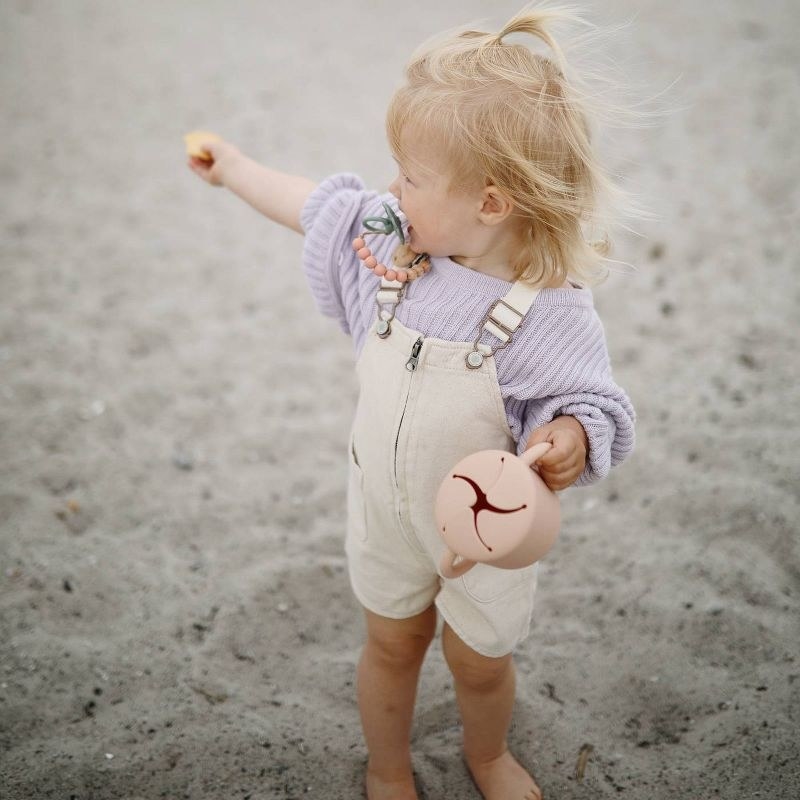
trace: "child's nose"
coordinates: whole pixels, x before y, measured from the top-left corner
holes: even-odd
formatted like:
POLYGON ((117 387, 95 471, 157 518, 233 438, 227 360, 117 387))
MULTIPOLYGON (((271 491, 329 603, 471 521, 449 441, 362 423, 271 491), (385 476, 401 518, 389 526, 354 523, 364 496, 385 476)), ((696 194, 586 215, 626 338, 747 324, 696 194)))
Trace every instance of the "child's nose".
POLYGON ((391 183, 388 188, 389 192, 398 199, 400 199, 399 187, 400 185, 399 179, 397 176, 391 183))

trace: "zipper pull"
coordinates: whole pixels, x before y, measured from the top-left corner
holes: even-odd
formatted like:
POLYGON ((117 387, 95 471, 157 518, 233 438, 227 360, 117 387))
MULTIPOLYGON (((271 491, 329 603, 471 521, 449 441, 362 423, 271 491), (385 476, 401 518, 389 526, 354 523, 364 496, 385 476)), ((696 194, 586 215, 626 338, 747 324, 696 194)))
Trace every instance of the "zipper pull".
POLYGON ((406 369, 412 372, 416 369, 418 362, 419 354, 423 344, 423 338, 419 337, 414 344, 412 348, 410 357, 406 363, 406 369))

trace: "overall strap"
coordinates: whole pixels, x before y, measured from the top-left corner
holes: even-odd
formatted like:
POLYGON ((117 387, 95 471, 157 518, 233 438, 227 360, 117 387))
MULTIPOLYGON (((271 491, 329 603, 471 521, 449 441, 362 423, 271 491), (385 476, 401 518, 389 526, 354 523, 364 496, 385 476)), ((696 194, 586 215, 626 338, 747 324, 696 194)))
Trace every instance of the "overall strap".
POLYGON ((517 280, 505 296, 494 303, 489 310, 482 324, 482 330, 486 330, 500 340, 504 345, 509 342, 513 334, 518 328, 533 304, 540 290, 530 286, 517 280))
POLYGON ((479 326, 472 350, 466 357, 467 368, 478 369, 483 363, 484 357, 493 355, 509 343, 535 301, 540 290, 520 281, 516 281, 506 295, 493 303, 479 326), (486 330, 502 343, 493 347, 479 341, 486 330))

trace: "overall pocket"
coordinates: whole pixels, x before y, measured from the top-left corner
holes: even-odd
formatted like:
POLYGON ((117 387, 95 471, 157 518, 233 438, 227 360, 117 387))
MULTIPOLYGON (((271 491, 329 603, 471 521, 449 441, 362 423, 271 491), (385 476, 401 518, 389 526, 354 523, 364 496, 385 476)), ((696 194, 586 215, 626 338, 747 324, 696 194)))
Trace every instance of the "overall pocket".
POLYGON ((347 537, 353 537, 357 540, 363 542, 367 540, 366 508, 364 498, 364 476, 359 464, 353 437, 351 437, 349 447, 349 470, 347 494, 347 537))
POLYGON ((490 603, 526 586, 531 586, 531 592, 535 587, 537 568, 536 564, 520 569, 510 570, 479 563, 460 578, 468 595, 478 603, 490 603))

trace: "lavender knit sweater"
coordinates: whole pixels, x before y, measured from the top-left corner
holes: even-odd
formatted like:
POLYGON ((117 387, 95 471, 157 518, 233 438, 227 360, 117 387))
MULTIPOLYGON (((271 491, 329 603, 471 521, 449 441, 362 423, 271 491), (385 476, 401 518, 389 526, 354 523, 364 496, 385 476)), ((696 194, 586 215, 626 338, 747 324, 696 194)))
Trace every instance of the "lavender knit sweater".
MULTIPOLYGON (((593 306, 591 294, 587 289, 543 289, 509 345, 494 356, 509 426, 521 453, 533 429, 560 415, 572 415, 582 423, 590 442, 589 464, 577 484, 588 484, 605 476, 634 449, 634 409, 625 393, 613 380, 602 326, 593 306)), ((324 180, 312 193, 303 208, 300 220, 306 234, 303 261, 311 291, 321 312, 338 320, 343 330, 351 335, 358 355, 376 315, 375 295, 381 280, 365 269, 351 248, 351 242, 362 230, 363 217, 383 215, 382 200, 397 208, 395 197, 366 191, 359 177, 343 173, 324 180)), ((508 291, 512 284, 461 266, 447 258, 433 258, 430 273, 409 285, 395 316, 404 325, 428 337, 471 343, 490 304, 508 291)), ((388 264, 397 242, 396 237, 377 236, 370 239, 370 247, 378 260, 388 264)), ((481 341, 495 345, 498 341, 485 332, 481 341)))

